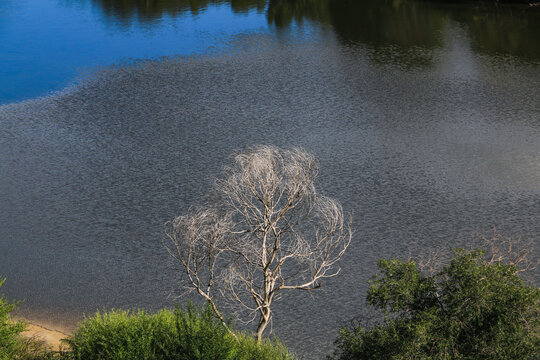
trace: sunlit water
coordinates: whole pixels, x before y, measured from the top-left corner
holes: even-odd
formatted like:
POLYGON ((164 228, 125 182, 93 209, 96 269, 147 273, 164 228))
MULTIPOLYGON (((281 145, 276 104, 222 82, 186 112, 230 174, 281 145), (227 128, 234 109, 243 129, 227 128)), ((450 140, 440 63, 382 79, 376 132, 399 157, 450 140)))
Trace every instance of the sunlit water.
MULTIPOLYGON (((115 40, 93 56, 78 53, 54 59, 47 55, 2 74, 3 90, 11 77, 22 83, 1 94, 5 102, 43 95, 75 80, 78 68, 104 65, 61 92, 39 99, 0 106, 0 273, 9 278, 2 290, 11 298, 26 299, 20 313, 33 320, 72 328, 83 314, 115 307, 156 309, 174 304, 178 284, 163 245, 163 224, 201 200, 233 152, 258 143, 287 147, 300 146, 317 155, 322 167, 319 188, 339 200, 354 217, 355 239, 341 264, 343 272, 312 296, 295 292, 278 304, 272 329, 288 346, 309 358, 328 354, 340 325, 363 311, 367 279, 375 272, 377 260, 382 257, 415 255, 432 249, 467 244, 473 232, 491 232, 495 227, 504 234, 536 240, 534 257, 539 255, 540 211, 540 65, 538 46, 519 31, 504 49, 479 38, 473 27, 445 7, 377 7, 379 23, 393 22, 413 11, 419 23, 404 22, 399 32, 393 26, 377 28, 365 18, 362 26, 340 17, 334 2, 323 2, 328 8, 287 17, 283 11, 272 18, 273 7, 233 13, 228 4, 209 5, 196 16, 186 10, 165 12, 156 24, 134 17, 133 12, 113 12, 106 1, 48 3, 76 24, 73 14, 94 19, 87 29, 100 28, 115 40), (177 50, 166 41, 176 23, 183 23, 193 42, 177 50), (223 11, 234 23, 215 30, 202 20, 214 11, 223 11), (156 60, 104 67, 135 57, 156 60), (134 39, 146 36, 162 39, 153 45, 134 39), (33 79, 28 85, 18 78, 19 69, 33 79), (57 72, 43 68, 47 62, 60 68, 57 72), (201 35, 192 28, 209 26, 201 35), (303 25, 285 20, 296 17, 303 25)), ((535 14, 523 16, 510 28, 538 35, 538 26, 525 22, 535 14)), ((503 26, 514 18, 497 12, 493 24, 503 26)), ((0 26, 15 20, 5 11, 0 13, 0 26)), ((6 52, 0 52, 0 60, 6 69, 6 52)), ((56 40, 71 53, 65 39, 56 40)), ((22 8, 11 2, 10 12, 22 8)), ((23 53, 27 47, 12 45, 23 53)))

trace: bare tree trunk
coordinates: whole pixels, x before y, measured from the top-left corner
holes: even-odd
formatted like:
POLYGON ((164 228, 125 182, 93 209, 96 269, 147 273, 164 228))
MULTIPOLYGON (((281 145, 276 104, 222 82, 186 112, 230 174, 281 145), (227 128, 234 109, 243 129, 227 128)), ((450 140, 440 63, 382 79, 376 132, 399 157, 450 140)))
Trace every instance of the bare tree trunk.
POLYGON ((255 338, 259 344, 262 338, 262 335, 269 322, 271 313, 270 307, 268 305, 262 308, 258 326, 255 334, 255 338))

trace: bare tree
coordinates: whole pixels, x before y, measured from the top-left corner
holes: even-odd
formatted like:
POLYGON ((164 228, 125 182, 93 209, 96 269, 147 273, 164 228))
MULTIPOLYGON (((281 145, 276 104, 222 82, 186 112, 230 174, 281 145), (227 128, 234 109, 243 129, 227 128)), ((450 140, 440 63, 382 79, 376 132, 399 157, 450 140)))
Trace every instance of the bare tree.
POLYGON ((272 317, 271 305, 287 290, 313 290, 319 288, 322 280, 337 275, 340 270, 336 265, 350 244, 352 235, 350 225, 345 221, 341 205, 336 200, 317 194, 314 184, 318 174, 318 165, 313 156, 299 149, 283 150, 270 146, 256 146, 236 156, 233 165, 225 168, 225 176, 215 182, 218 199, 205 207, 174 219, 169 225, 167 234, 171 241, 169 251, 181 263, 191 288, 206 299, 211 305, 218 317, 223 321, 223 316, 216 303, 216 289, 223 299, 231 300, 242 309, 247 310, 257 322, 255 336, 259 341, 272 317))
MULTIPOLYGON (((540 266, 540 259, 533 257, 534 243, 532 240, 526 240, 518 236, 511 237, 501 234, 496 228, 490 233, 486 232, 474 233, 472 235, 463 246, 464 250, 469 251, 473 251, 479 249, 484 252, 484 259, 487 264, 493 264, 497 263, 505 265, 513 265, 517 274, 522 274, 526 277, 540 266)), ((427 255, 415 254, 409 253, 408 260, 417 262, 420 268, 428 275, 432 276, 440 272, 443 267, 453 256, 453 251, 448 248, 435 248, 428 251, 427 255)))
POLYGON ((498 263, 515 266, 516 273, 525 273, 534 271, 540 265, 540 259, 533 257, 534 243, 532 240, 526 240, 519 236, 515 237, 507 237, 503 235, 495 229, 494 229, 491 235, 487 234, 477 234, 479 247, 485 250, 485 261, 490 264, 498 263))

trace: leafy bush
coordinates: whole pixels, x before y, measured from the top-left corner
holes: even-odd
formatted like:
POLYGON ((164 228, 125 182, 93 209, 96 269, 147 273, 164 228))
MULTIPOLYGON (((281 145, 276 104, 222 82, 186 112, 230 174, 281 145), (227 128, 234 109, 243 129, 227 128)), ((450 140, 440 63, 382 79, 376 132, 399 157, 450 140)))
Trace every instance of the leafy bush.
POLYGON ((289 352, 288 349, 275 338, 271 340, 265 339, 263 338, 259 343, 253 336, 243 333, 241 334, 237 334, 238 340, 235 344, 235 348, 234 355, 229 359, 242 360, 293 360, 297 359, 294 355, 289 352))
MULTIPOLYGON (((9 314, 13 311, 17 304, 9 302, 2 294, 0 297, 0 360, 11 360, 16 358, 18 351, 19 353, 20 345, 19 335, 24 329, 24 324, 21 322, 12 322, 9 317, 9 314)), ((0 288, 4 283, 6 278, 0 278, 0 288)))
POLYGON ((211 360, 231 359, 246 360, 287 360, 293 358, 283 346, 276 342, 264 341, 258 345, 254 339, 243 334, 232 335, 214 316, 213 312, 208 306, 201 310, 196 309, 192 304, 185 309, 172 311, 164 310, 152 315, 141 311, 133 312, 118 310, 103 314, 98 314, 82 322, 73 337, 66 341, 72 349, 71 358, 79 360, 103 360, 107 359, 122 360, 134 359, 141 360, 160 360, 177 359, 196 360, 200 359, 211 360))
POLYGON ((336 342, 337 348, 334 353, 334 359, 346 360, 359 359, 414 359, 435 360, 456 359, 465 360, 540 359, 540 289, 524 284, 517 275, 516 266, 498 262, 490 263, 483 259, 483 252, 479 250, 471 251, 457 250, 450 262, 434 275, 424 275, 415 262, 405 262, 393 259, 379 261, 379 267, 383 273, 371 281, 367 297, 367 303, 382 312, 385 321, 367 329, 356 323, 342 329, 336 342))

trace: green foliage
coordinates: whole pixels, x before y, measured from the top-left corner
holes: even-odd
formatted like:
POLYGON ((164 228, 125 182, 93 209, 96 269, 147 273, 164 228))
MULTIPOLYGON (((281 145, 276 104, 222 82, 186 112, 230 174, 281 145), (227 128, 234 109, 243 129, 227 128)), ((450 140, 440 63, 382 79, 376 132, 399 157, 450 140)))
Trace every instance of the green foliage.
POLYGON ((207 306, 201 310, 196 309, 192 304, 183 309, 178 308, 174 311, 163 310, 153 315, 141 311, 133 312, 118 310, 103 314, 98 314, 82 322, 74 336, 66 341, 72 350, 70 358, 80 360, 103 360, 107 359, 124 360, 132 359, 143 360, 166 360, 170 359, 209 360, 287 360, 293 358, 283 346, 276 342, 264 341, 258 345, 254 339, 243 334, 232 335, 215 317, 211 308, 207 306))
POLYGON ((238 340, 235 344, 235 349, 233 357, 230 359, 241 360, 296 360, 297 358, 287 350, 288 349, 275 338, 271 340, 263 339, 259 342, 252 336, 247 334, 241 333, 243 334, 237 334, 238 340))
MULTIPOLYGON (((14 359, 19 351, 19 335, 24 329, 24 324, 21 322, 12 322, 9 317, 9 314, 13 311, 17 304, 9 302, 2 294, 0 297, 0 360, 10 360, 14 359)), ((4 284, 5 278, 0 278, 0 287, 4 284)))
POLYGON ((82 322, 73 337, 66 341, 72 350, 73 358, 82 360, 103 359, 160 359, 165 357, 159 357, 159 347, 155 344, 162 344, 166 347, 172 340, 173 335, 170 329, 174 328, 174 317, 172 313, 166 311, 162 311, 154 315, 146 314, 143 310, 133 313, 123 310, 116 310, 106 314, 97 313, 94 317, 89 318, 82 322))
POLYGON ((207 359, 209 360, 228 359, 232 357, 234 346, 234 338, 228 334, 228 330, 217 321, 211 308, 208 305, 200 315, 195 309, 194 306, 190 304, 184 313, 177 306, 175 310, 178 342, 181 346, 176 347, 178 350, 177 358, 199 360, 207 359))
POLYGON ((467 360, 540 359, 540 289, 524 284, 517 275, 515 266, 498 263, 489 263, 484 260, 482 250, 471 251, 457 250, 452 260, 439 272, 431 276, 423 274, 415 263, 396 260, 381 260, 378 265, 382 272, 371 281, 367 297, 368 304, 381 311, 385 321, 367 330, 359 324, 353 324, 342 329, 336 341, 337 348, 334 353, 334 359, 346 360, 359 359, 412 359, 437 360, 454 359, 467 360))

